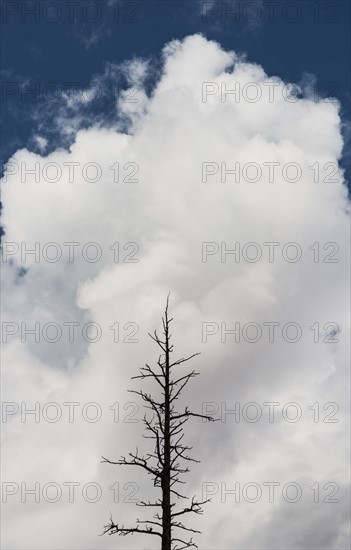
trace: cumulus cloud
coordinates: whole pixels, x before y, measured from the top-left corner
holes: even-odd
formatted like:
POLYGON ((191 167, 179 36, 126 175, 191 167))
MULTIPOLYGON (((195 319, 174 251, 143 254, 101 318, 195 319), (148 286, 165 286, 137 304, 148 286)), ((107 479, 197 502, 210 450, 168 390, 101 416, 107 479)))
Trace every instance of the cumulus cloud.
MULTIPOLYGON (((223 421, 212 424, 194 422, 186 435, 201 463, 193 466, 186 493, 200 495, 206 487, 213 499, 193 525, 204 533, 196 539, 200 548, 348 548, 347 410, 348 396, 347 342, 349 329, 346 305, 348 293, 348 199, 342 172, 336 169, 343 147, 338 103, 333 101, 297 97, 294 87, 197 34, 164 46, 162 72, 152 91, 145 89, 148 61, 135 60, 123 66, 131 89, 137 85, 136 102, 117 101, 117 121, 108 127, 95 121, 87 128, 73 131, 75 138, 69 149, 58 148, 45 157, 22 148, 9 161, 3 185, 3 219, 7 260, 3 265, 4 290, 9 297, 3 308, 8 334, 3 357, 3 400, 32 407, 56 401, 65 413, 57 423, 30 418, 21 423, 20 412, 9 415, 4 427, 3 480, 18 484, 19 489, 3 506, 3 543, 6 548, 116 548, 151 548, 148 537, 97 537, 111 510, 114 520, 126 525, 142 514, 135 506, 122 500, 131 492, 126 482, 141 484, 137 497, 149 499, 150 491, 142 476, 99 463, 101 455, 116 458, 143 445, 140 423, 122 422, 129 413, 142 417, 127 392, 138 367, 157 358, 157 350, 146 334, 158 326, 167 293, 170 289, 175 350, 181 355, 202 351, 192 364, 201 374, 184 396, 184 403, 199 411, 207 401, 223 421), (79 483, 74 504, 67 501, 68 489, 55 504, 30 496, 21 504, 20 484, 72 483, 79 483), (237 403, 257 403, 264 413, 256 423, 222 414, 237 403), (54 323, 62 328, 62 337, 54 344, 52 334, 23 337, 22 322, 26 328, 54 323), (256 503, 227 493, 238 484, 257 483, 263 495, 256 503), (100 485, 103 493, 98 503, 85 502, 81 488, 90 481, 100 485), (95 424, 81 416, 87 402, 98 402, 104 414, 95 424), (281 409, 291 401, 301 406, 302 416, 299 422, 288 422, 281 409), (281 494, 286 483, 297 483, 303 492, 295 504, 281 494), (82 328, 90 322, 101 328, 101 339, 83 337, 82 328), (233 328, 255 322, 246 338, 224 332, 233 328), (75 422, 67 422, 68 402, 77 402, 75 422), (267 402, 277 402, 274 422, 269 422, 267 402), (268 500, 268 482, 278 482, 273 503, 268 500), (112 404, 119 402, 121 422, 113 422, 112 404), (68 341, 68 323, 77 323, 74 341, 68 341), (119 483, 120 502, 113 503, 113 483, 119 483), (277 323, 273 343, 268 336, 268 323, 277 323), (22 259, 23 243, 37 252, 22 259), (336 502, 323 502, 337 486, 336 502), (252 342, 257 326, 264 331, 256 343, 252 342), (119 343, 111 327, 119 322, 119 343), (38 178, 28 173, 24 170, 37 170, 38 178), (339 422, 324 422, 327 415, 339 422), (313 502, 318 488, 320 502, 313 502)), ((38 147, 46 148, 46 139, 38 135, 38 147)))

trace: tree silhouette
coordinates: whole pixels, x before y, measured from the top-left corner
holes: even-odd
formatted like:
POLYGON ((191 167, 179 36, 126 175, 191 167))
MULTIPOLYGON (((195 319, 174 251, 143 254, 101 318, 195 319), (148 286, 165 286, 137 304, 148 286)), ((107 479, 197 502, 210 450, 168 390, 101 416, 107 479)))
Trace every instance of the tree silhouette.
POLYGON ((190 471, 185 462, 200 462, 187 454, 192 448, 183 443, 184 425, 192 416, 214 421, 212 417, 191 412, 186 406, 182 413, 175 410, 175 403, 182 391, 191 379, 199 374, 195 371, 173 378, 173 370, 198 355, 197 353, 187 357, 172 361, 173 346, 171 342, 170 325, 173 319, 169 317, 169 295, 168 295, 164 314, 162 318, 163 332, 162 340, 158 335, 156 329, 150 336, 161 350, 155 370, 147 364, 140 368, 140 374, 131 379, 152 379, 159 389, 162 397, 157 400, 151 395, 143 391, 128 390, 142 397, 144 407, 152 411, 150 418, 145 414, 143 422, 149 435, 142 435, 146 438, 154 440, 154 452, 139 456, 138 448, 135 453, 129 453, 129 458, 122 457, 116 462, 103 457, 102 462, 122 466, 135 466, 143 469, 153 477, 153 485, 161 489, 161 498, 151 502, 140 501, 136 505, 144 507, 159 507, 161 514, 157 511, 152 520, 136 520, 136 526, 130 528, 116 524, 110 517, 110 523, 104 527, 103 534, 118 534, 122 536, 139 533, 160 537, 162 550, 179 550, 198 547, 192 539, 185 541, 181 532, 201 533, 199 531, 189 528, 182 523, 182 516, 190 513, 203 514, 202 505, 211 500, 199 501, 193 496, 190 504, 178 510, 176 507, 180 499, 189 499, 179 492, 178 484, 185 484, 179 477, 190 471))

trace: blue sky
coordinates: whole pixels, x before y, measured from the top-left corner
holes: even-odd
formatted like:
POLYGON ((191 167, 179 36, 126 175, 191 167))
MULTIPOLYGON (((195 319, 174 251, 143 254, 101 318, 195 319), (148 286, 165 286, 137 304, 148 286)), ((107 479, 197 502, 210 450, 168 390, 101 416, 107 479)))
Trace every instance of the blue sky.
MULTIPOLYGON (((55 83, 62 91, 67 85, 83 87, 88 85, 92 75, 103 72, 105 62, 118 63, 134 56, 157 57, 164 44, 175 38, 180 39, 189 34, 200 32, 210 39, 218 40, 224 49, 247 53, 247 60, 261 63, 268 75, 277 75, 285 81, 305 84, 315 77, 315 85, 322 95, 334 95, 341 103, 341 110, 344 120, 350 120, 350 34, 348 28, 350 17, 350 2, 343 0, 329 2, 302 0, 291 2, 284 0, 277 2, 246 2, 220 1, 212 3, 195 0, 140 0, 136 2, 75 2, 75 7, 68 10, 68 2, 52 3, 52 9, 46 7, 51 4, 44 1, 2 1, 2 51, 1 66, 3 73, 2 99, 3 117, 2 146, 2 162, 6 161, 16 149, 28 145, 33 131, 33 121, 30 115, 33 103, 40 104, 38 91, 35 100, 29 92, 37 86, 44 91, 49 83, 55 83), (28 93, 21 97, 18 87, 25 79, 28 93)), ((106 103, 92 107, 106 114, 106 103)), ((349 176, 349 159, 344 159, 343 163, 349 176)))

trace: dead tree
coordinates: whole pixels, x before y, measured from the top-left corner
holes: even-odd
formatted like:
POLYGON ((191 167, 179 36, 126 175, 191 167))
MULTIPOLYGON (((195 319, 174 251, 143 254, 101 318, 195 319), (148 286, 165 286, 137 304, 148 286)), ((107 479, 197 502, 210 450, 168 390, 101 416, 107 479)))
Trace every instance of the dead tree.
POLYGON ((185 462, 199 462, 187 454, 193 448, 183 444, 184 426, 191 416, 213 421, 213 417, 192 412, 186 407, 181 413, 176 410, 175 403, 188 382, 200 373, 192 371, 184 375, 173 375, 179 366, 200 354, 198 353, 172 361, 173 346, 171 342, 170 325, 173 319, 169 317, 169 295, 162 320, 163 328, 163 335, 160 339, 156 330, 150 336, 161 350, 156 367, 152 369, 148 364, 140 368, 140 374, 131 378, 144 380, 150 378, 158 387, 161 397, 157 398, 143 391, 128 390, 142 397, 145 407, 153 412, 149 417, 145 414, 143 421, 148 434, 142 437, 154 440, 154 451, 141 456, 137 449, 135 453, 129 453, 129 458, 122 457, 116 462, 103 457, 102 462, 122 466, 135 466, 141 468, 152 476, 154 486, 161 489, 161 497, 153 502, 138 501, 137 506, 161 508, 150 520, 137 520, 135 527, 128 528, 115 522, 110 517, 110 523, 104 527, 103 534, 118 534, 122 536, 137 533, 159 537, 161 541, 161 550, 179 550, 198 547, 192 539, 185 541, 181 532, 201 533, 182 524, 182 516, 190 513, 203 514, 202 505, 211 500, 199 501, 193 496, 189 505, 178 509, 179 500, 189 498, 180 493, 179 484, 185 483, 180 477, 190 471, 185 462))

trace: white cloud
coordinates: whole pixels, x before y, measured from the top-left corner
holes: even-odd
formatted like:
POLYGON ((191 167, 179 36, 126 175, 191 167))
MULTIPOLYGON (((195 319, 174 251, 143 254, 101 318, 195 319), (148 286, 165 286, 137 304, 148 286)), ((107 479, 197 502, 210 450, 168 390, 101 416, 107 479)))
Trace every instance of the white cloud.
MULTIPOLYGON (((334 182, 315 182, 314 163, 319 163, 322 177, 329 175, 342 152, 341 124, 337 103, 285 97, 285 83, 275 77, 274 102, 269 100, 269 83, 274 82, 259 65, 246 63, 197 34, 164 47, 164 71, 151 96, 143 90, 138 103, 125 103, 120 116, 129 118, 129 134, 95 125, 79 132, 68 152, 60 148, 44 158, 23 148, 11 158, 3 190, 5 242, 39 244, 41 262, 28 255, 27 273, 18 279, 16 270, 23 266, 17 253, 3 267, 5 292, 13 298, 3 305, 3 320, 19 323, 80 322, 74 344, 63 338, 58 344, 10 338, 3 351, 4 402, 79 402, 78 414, 85 402, 101 403, 103 420, 92 425, 81 418, 74 423, 22 422, 15 415, 4 425, 3 481, 98 483, 104 488, 100 502, 91 505, 80 498, 70 504, 64 496, 57 504, 21 502, 18 495, 10 496, 4 510, 3 544, 8 549, 55 548, 149 548, 150 541, 141 537, 96 537, 112 510, 114 519, 129 525, 141 511, 127 503, 114 504, 110 486, 118 480, 123 494, 125 481, 143 482, 136 473, 99 464, 101 454, 115 458, 141 447, 140 424, 112 423, 110 404, 134 401, 127 392, 138 367, 158 356, 146 333, 158 325, 167 292, 171 289, 175 347, 180 356, 200 350, 203 354, 193 362, 201 374, 183 400, 194 409, 201 409, 201 402, 227 403, 229 410, 237 402, 299 402, 304 412, 300 422, 293 424, 280 419, 270 424, 266 416, 257 423, 227 421, 209 425, 194 421, 187 436, 202 464, 193 466, 187 494, 201 494, 201 483, 210 481, 231 490, 236 482, 300 482, 304 497, 296 504, 286 503, 279 492, 275 504, 267 503, 267 492, 257 504, 221 500, 218 492, 195 524, 204 533, 196 538, 201 548, 347 548, 347 400, 347 348, 348 240, 347 193, 340 172, 334 182), (263 170, 261 180, 255 183, 246 180, 221 182, 219 172, 202 183, 202 162, 228 165, 271 162, 300 164, 302 173, 300 182, 269 181, 268 170, 263 170), (274 344, 264 337, 257 343, 236 342, 232 335, 222 344, 219 333, 201 342, 202 322, 225 323, 232 329, 235 322, 280 322, 274 344), (222 263, 219 252, 202 262, 201 253, 203 242, 227 243, 227 248, 257 242, 265 253, 257 263, 235 262, 232 254, 222 263), (255 103, 216 93, 202 101, 202 85, 207 82, 228 90, 254 83, 262 90, 262 98, 255 103), (314 503, 310 487, 318 481, 322 490, 326 482, 340 483, 339 503, 314 503), (124 337, 126 322, 139 324, 139 344, 114 343, 110 327, 117 320, 124 337), (324 336, 332 327, 323 328, 328 321, 340 325, 339 343, 314 343, 311 327, 317 321, 324 336), (337 402, 339 423, 313 422, 313 411, 308 407, 319 401, 323 417, 332 410, 322 408, 326 402, 337 402), (104 330, 100 342, 88 344, 79 334, 84 323, 97 322, 104 330), (302 339, 293 345, 281 338, 281 326, 293 320, 302 326, 302 339), (42 260, 43 246, 49 242, 61 243, 64 257, 55 264, 42 260), (298 242, 303 254, 300 262, 290 263, 281 257, 284 243, 298 242), (102 259, 94 264, 83 259, 84 244, 93 242, 101 247, 102 259), (84 164, 95 162, 101 169, 101 179, 94 183, 83 180, 84 164), (39 181, 21 181, 21 163, 29 169, 39 162, 39 181), (58 164, 63 176, 56 183, 43 180, 49 162, 58 164), (120 242, 120 260, 135 252, 139 263, 114 262, 111 246, 120 242), (137 183, 114 182, 114 163, 118 162, 120 179, 136 171, 137 183), (334 249, 322 246, 333 241, 339 245, 338 263, 322 262, 334 249), (279 242, 275 261, 270 263, 264 242, 279 242), (77 242, 75 262, 67 262, 67 242, 77 242), (67 163, 77 162, 74 181, 69 181, 67 163), (319 242, 320 262, 314 262, 311 246, 319 242)), ((143 85, 147 63, 135 60, 130 67, 130 84, 143 85)))

